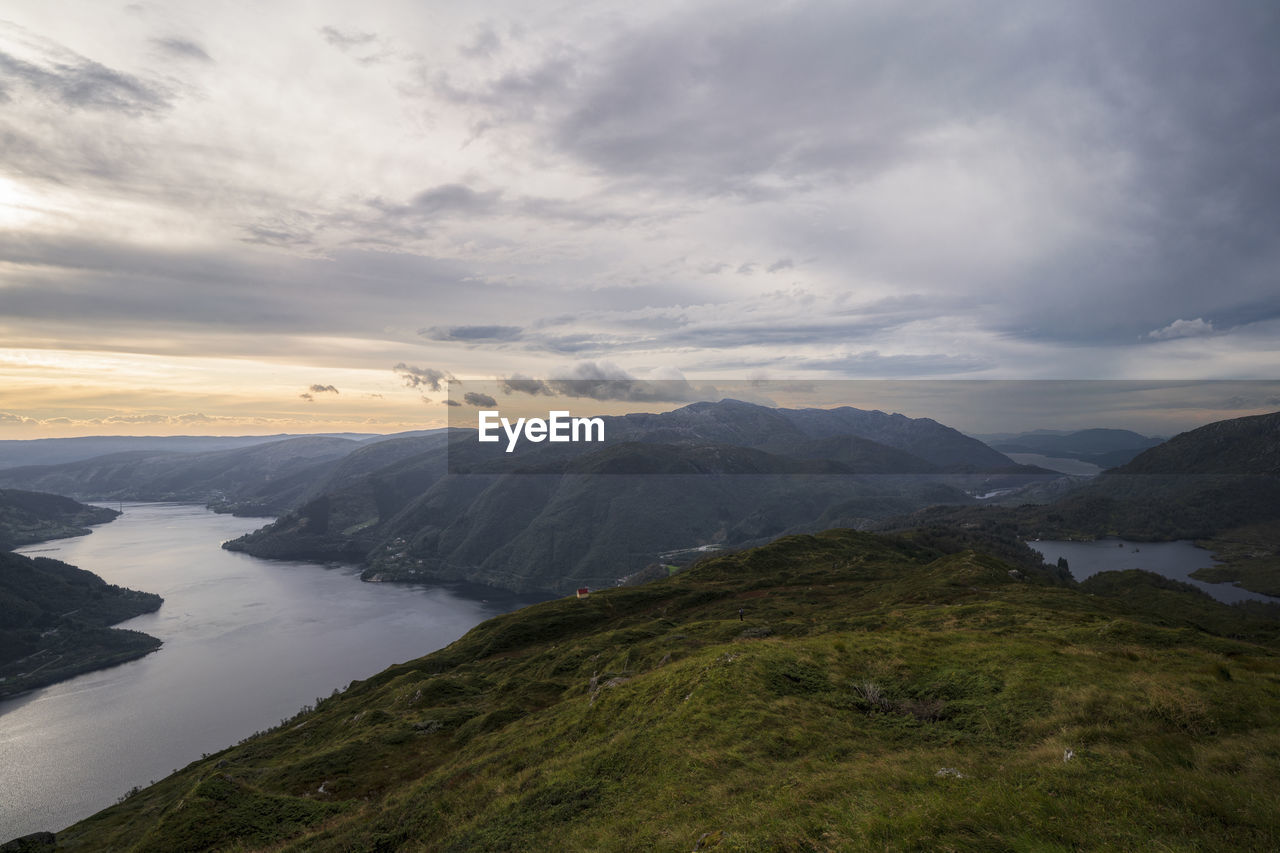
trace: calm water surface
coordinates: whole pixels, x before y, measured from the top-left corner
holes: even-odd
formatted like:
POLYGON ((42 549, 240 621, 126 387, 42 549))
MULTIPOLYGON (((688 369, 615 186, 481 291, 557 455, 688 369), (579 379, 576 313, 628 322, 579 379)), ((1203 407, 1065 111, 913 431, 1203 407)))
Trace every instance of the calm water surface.
POLYGON ((1038 540, 1026 542, 1030 547, 1042 554, 1048 563, 1053 564, 1061 557, 1065 557, 1072 575, 1079 582, 1099 572, 1130 569, 1145 569, 1168 578, 1190 584, 1204 591, 1214 598, 1228 604, 1245 600, 1276 601, 1280 600, 1246 590, 1231 583, 1206 583, 1190 577, 1190 572, 1219 564, 1207 550, 1198 547, 1190 540, 1154 543, 1129 541, 1111 538, 1085 542, 1038 540))
POLYGON ((197 506, 169 504, 124 504, 124 515, 87 536, 29 546, 20 552, 57 558, 97 573, 108 582, 157 593, 166 599, 159 611, 119 624, 162 639, 162 649, 134 662, 86 674, 0 704, 0 841, 38 830, 56 831, 115 802, 122 794, 270 726, 338 687, 447 645, 482 620, 528 602, 512 599, 479 600, 438 588, 360 583, 355 568, 262 560, 220 549, 220 544, 270 521, 218 515, 197 506))

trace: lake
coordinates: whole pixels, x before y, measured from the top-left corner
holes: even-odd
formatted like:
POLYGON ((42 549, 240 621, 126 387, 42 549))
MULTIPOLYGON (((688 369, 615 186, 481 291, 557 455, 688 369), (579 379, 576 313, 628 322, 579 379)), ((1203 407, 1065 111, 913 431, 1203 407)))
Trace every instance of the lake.
POLYGON ((1110 538, 1091 541, 1067 541, 1035 540, 1026 542, 1030 547, 1043 555, 1046 562, 1052 565, 1061 557, 1065 557, 1072 575, 1078 582, 1101 571, 1145 569, 1168 578, 1193 585, 1219 601, 1230 604, 1238 601, 1251 600, 1276 602, 1280 600, 1246 590, 1231 583, 1206 583, 1190 577, 1190 572, 1219 564, 1207 550, 1198 547, 1190 540, 1167 542, 1136 542, 1110 538))
POLYGON ((160 594, 165 600, 160 610, 119 624, 160 638, 165 646, 148 656, 120 666, 83 675, 0 703, 0 841, 39 830, 56 831, 109 805, 135 785, 145 785, 201 757, 276 724, 339 687, 448 645, 482 620, 530 602, 513 597, 485 599, 440 588, 361 583, 356 568, 263 560, 221 549, 219 544, 271 521, 214 514, 200 506, 173 504, 124 504, 124 515, 84 536, 20 548, 20 553, 52 557, 94 572, 111 583, 160 594))

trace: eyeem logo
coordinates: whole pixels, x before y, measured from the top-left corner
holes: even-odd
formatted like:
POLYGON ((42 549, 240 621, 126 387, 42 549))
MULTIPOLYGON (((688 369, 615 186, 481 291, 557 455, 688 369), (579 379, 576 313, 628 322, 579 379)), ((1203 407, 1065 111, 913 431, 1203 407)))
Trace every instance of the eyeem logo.
POLYGON ((496 410, 480 410, 478 414, 479 442, 499 442, 502 437, 498 434, 499 427, 506 434, 508 442, 505 453, 513 452, 522 435, 525 440, 536 443, 546 440, 557 442, 604 441, 604 422, 602 418, 571 417, 569 411, 549 411, 547 419, 537 418, 519 418, 513 424, 496 410))

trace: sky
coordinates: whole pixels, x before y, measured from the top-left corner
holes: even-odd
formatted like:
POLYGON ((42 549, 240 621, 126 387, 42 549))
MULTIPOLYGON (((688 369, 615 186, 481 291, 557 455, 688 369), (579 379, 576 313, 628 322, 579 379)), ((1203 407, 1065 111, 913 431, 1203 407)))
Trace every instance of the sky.
MULTIPOLYGON (((448 381, 601 376, 701 383, 777 380, 1280 380, 1280 6, 1268 0, 1073 2, 491 2, 55 3, 9 0, 0 11, 0 439, 102 434, 262 434, 329 431, 390 432, 445 424, 448 381)), ((1280 408, 1266 382, 1173 408, 1180 429, 1214 417, 1280 408)), ((988 398, 967 428, 992 432, 1057 426, 988 398)), ((1096 427, 1138 423, 1100 410, 1096 427)))

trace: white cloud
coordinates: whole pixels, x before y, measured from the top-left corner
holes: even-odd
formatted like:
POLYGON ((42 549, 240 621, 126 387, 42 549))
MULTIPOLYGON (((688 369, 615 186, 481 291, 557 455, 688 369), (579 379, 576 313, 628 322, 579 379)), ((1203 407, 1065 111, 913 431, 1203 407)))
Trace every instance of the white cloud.
POLYGON ((1149 332, 1146 337, 1156 340, 1166 340, 1207 335, 1214 332, 1213 324, 1200 318, 1192 320, 1179 319, 1162 328, 1149 332))

